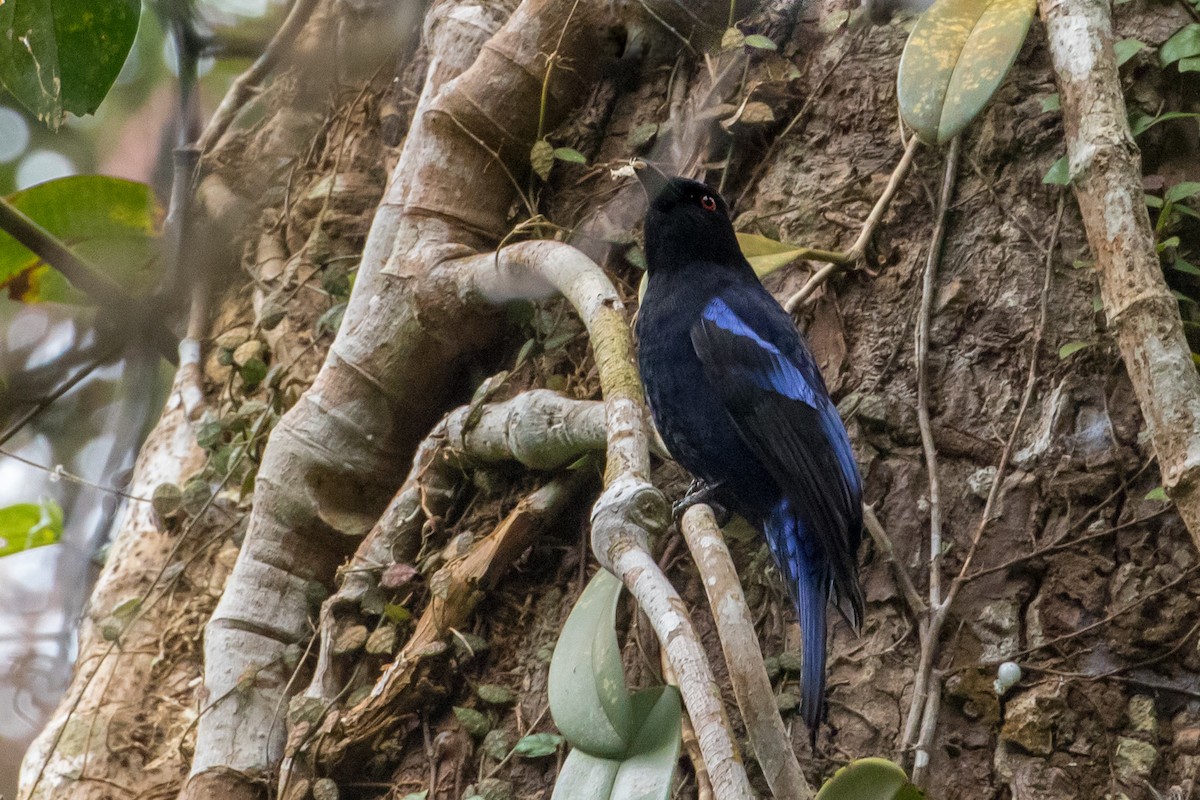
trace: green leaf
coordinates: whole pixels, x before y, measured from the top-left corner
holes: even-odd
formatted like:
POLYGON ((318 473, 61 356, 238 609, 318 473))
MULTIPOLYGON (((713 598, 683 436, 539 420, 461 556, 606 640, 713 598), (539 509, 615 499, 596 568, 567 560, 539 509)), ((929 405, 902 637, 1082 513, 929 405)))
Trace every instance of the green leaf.
POLYGON ((555 159, 562 161, 586 165, 587 161, 586 157, 575 149, 563 147, 553 149, 553 155, 555 159))
POLYGON ((400 604, 390 603, 385 603, 383 610, 383 615, 395 624, 401 624, 411 619, 411 612, 404 606, 400 604))
POLYGON ((1171 268, 1182 273, 1200 277, 1200 268, 1183 259, 1176 257, 1172 263, 1171 268))
POLYGON ((483 701, 492 705, 508 705, 514 703, 517 699, 515 693, 506 687, 493 684, 480 684, 475 687, 476 695, 483 701))
POLYGON ((120 620, 127 620, 133 617, 140 609, 142 605, 142 597, 129 597, 114 606, 110 615, 120 620))
POLYGON ((1180 237, 1177 236, 1173 236, 1160 242, 1156 246, 1157 252, 1161 253, 1169 248, 1174 248, 1180 246, 1180 237))
POLYGON ((1056 92, 1045 98, 1042 103, 1042 111, 1045 112, 1057 111, 1061 110, 1061 100, 1060 95, 1056 92))
POLYGON ((54 500, 44 499, 38 503, 23 503, 0 508, 0 556, 5 556, 31 549, 57 543, 61 538, 63 530, 63 517, 61 508, 54 500))
POLYGON ((427 790, 423 790, 414 793, 410 793, 399 799, 401 800, 427 800, 429 791, 427 790))
POLYGON ((659 124, 651 122, 638 125, 630 135, 629 146, 636 150, 648 144, 659 133, 659 124))
POLYGON ((452 709, 455 716, 467 731, 475 738, 481 738, 487 734, 491 728, 491 723, 487 716, 478 711, 469 708, 454 706, 452 709))
POLYGON ((1193 23, 1183 27, 1168 39, 1159 49, 1159 56, 1160 62, 1164 67, 1183 59, 1200 56, 1200 23, 1193 23))
POLYGON ((530 150, 530 160, 531 166, 535 173, 544 181, 548 180, 552 169, 555 155, 554 148, 545 139, 536 141, 530 150))
POLYGON ((548 674, 548 696, 551 714, 559 730, 573 746, 595 756, 613 758, 622 756, 628 747, 632 731, 632 701, 625 685, 620 649, 614 630, 617 603, 622 585, 616 577, 603 568, 596 573, 580 596, 566 622, 555 647, 548 674))
POLYGON ((906 44, 899 67, 898 97, 902 118, 927 143, 945 143, 962 131, 985 107, 1008 72, 1022 45, 1036 9, 1036 0, 938 0, 918 20, 906 44))
POLYGON ((1180 59, 1177 63, 1177 67, 1181 73, 1190 72, 1195 72, 1200 71, 1200 57, 1196 56, 1180 59))
MULTIPOLYGON (((43 183, 9 196, 9 202, 67 245, 76 255, 135 295, 148 291, 158 284, 158 212, 152 190, 145 184, 101 176, 73 176, 43 183)), ((10 298, 26 302, 86 302, 85 296, 74 288, 58 273, 6 233, 0 232, 0 287, 7 288, 10 298)))
POLYGON ((1160 486, 1145 494, 1144 500, 1169 502, 1170 500, 1165 491, 1164 487, 1160 486))
POLYGON ((803 257, 810 249, 788 244, 755 234, 745 233, 737 233, 737 239, 742 253, 760 278, 803 257))
POLYGON ((1200 194, 1200 182, 1192 181, 1186 181, 1174 185, 1167 190, 1164 196, 1165 202, 1175 203, 1181 200, 1200 194))
POLYGON ((1092 343, 1084 341, 1074 341, 1066 344, 1061 347, 1058 354, 1060 359, 1065 359, 1088 346, 1092 343))
POLYGON ((880 758, 865 758, 854 761, 837 771, 832 778, 821 787, 816 796, 816 800, 917 800, 925 796, 910 783, 904 771, 894 763, 880 758))
POLYGON ((581 798, 600 800, 668 800, 680 750, 681 704, 678 690, 673 687, 659 687, 638 692, 633 699, 636 732, 628 756, 620 760, 592 756, 577 748, 568 755, 559 774, 551 800, 574 800, 581 798))
POLYGON ((54 129, 62 123, 65 110, 80 116, 94 112, 108 92, 118 75, 132 46, 138 28, 141 0, 9 0, 0 4, 0 82, 43 123, 54 129))
POLYGON ((318 337, 326 333, 332 334, 336 334, 341 324, 348 306, 348 302, 339 302, 329 308, 319 317, 314 326, 315 333, 318 337))
POLYGON ((554 754, 563 741, 563 737, 552 733, 537 733, 524 736, 517 742, 513 749, 515 754, 528 758, 538 758, 554 754))
POLYGON ((1134 112, 1130 117, 1129 122, 1132 134, 1137 137, 1159 123, 1177 119, 1194 118, 1200 117, 1200 113, 1190 112, 1167 112, 1156 116, 1152 116, 1139 112, 1134 112))
POLYGON ((744 44, 754 48, 774 51, 778 49, 776 44, 772 40, 765 36, 758 34, 752 34, 744 38, 744 44))
POLYGON ((1063 156, 1054 163, 1042 178, 1042 183, 1052 185, 1060 185, 1064 186, 1070 184, 1069 161, 1068 157, 1063 156))
POLYGON ((1132 57, 1147 47, 1145 43, 1133 38, 1117 41, 1114 45, 1114 52, 1118 68, 1122 66, 1132 57))

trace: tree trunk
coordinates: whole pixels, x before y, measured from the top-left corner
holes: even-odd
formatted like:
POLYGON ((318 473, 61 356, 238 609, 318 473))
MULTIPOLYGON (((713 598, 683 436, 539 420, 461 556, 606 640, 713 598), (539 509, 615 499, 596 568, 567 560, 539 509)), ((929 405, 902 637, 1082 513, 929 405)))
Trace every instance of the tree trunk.
MULTIPOLYGON (((505 783, 516 797, 548 797, 556 759, 496 759, 474 744, 451 708, 479 708, 510 739, 546 729, 546 656, 597 558, 622 576, 654 618, 621 625, 630 683, 658 682, 657 628, 701 739, 680 771, 679 797, 699 797, 695 775, 710 774, 720 797, 767 793, 777 774, 802 787, 778 750, 737 753, 747 738, 701 582, 657 490, 677 500, 685 477, 667 460, 648 473, 641 393, 632 375, 627 330, 636 301, 640 191, 611 172, 638 154, 689 172, 701 166, 735 205, 737 229, 831 251, 850 247, 905 149, 896 137, 894 73, 905 35, 900 26, 850 32, 840 2, 760 4, 741 29, 771 37, 779 51, 740 47, 716 55, 730 4, 527 0, 519 5, 446 1, 424 8, 419 44, 333 71, 334 42, 368 42, 379 18, 321 0, 262 97, 260 122, 236 122, 206 153, 201 197, 207 224, 241 249, 241 271, 225 270, 205 320, 201 384, 184 372, 139 461, 132 494, 147 498, 164 482, 184 487, 184 508, 163 518, 141 502, 129 507, 82 628, 77 674, 59 711, 24 759, 21 798, 325 796, 331 780, 345 797, 460 797, 505 783), (546 181, 531 166, 539 140, 583 153, 589 165, 554 159, 546 181), (516 692, 515 706, 488 706, 472 689, 496 683, 516 692), (747 98, 769 104, 775 121, 729 121, 747 98), (565 469, 606 452, 604 485, 565 469), (271 368, 259 381, 243 368, 251 350, 271 368)), ((797 313, 847 421, 879 526, 861 556, 868 615, 861 639, 836 623, 831 639, 829 721, 813 754, 795 708, 796 620, 757 536, 727 535, 794 753, 814 787, 848 759, 878 755, 900 761, 919 658, 915 607, 938 564, 950 583, 983 530, 939 641, 928 768, 930 797, 1145 797, 1192 785, 1200 717, 1186 702, 1199 666, 1189 599, 1199 587, 1196 553, 1178 515, 1146 494, 1161 483, 1137 404, 1154 396, 1138 364, 1132 381, 1093 306, 1096 275, 1071 265, 1093 258, 1072 198, 1040 179, 1065 148, 1062 124, 1041 104, 1055 89, 1045 34, 1036 26, 1010 78, 963 139, 930 303, 927 410, 937 467, 943 550, 930 557, 928 468, 921 447, 914 337, 945 154, 922 148, 869 249, 867 267, 836 275, 797 313), (1020 662, 1025 678, 1003 698, 992 689, 998 664, 1020 662), (996 473, 1032 373, 1032 392, 1005 471, 996 473), (1072 340, 1097 343, 1063 360, 1055 353, 1072 340), (994 481, 1001 481, 991 516, 980 519, 994 481)), ((1186 20, 1183 10, 1123 11, 1115 35, 1157 43, 1186 20)), ((767 278, 778 298, 793 296, 812 271, 801 263, 767 278)))

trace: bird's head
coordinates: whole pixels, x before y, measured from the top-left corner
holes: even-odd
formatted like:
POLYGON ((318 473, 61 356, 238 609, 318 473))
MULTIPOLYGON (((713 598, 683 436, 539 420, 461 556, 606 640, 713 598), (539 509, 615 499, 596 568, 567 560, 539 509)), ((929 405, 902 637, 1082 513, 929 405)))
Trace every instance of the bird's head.
POLYGON ((731 221, 727 204, 715 190, 701 182, 678 177, 668 178, 661 173, 639 170, 638 176, 646 190, 650 200, 645 222, 646 265, 651 273, 698 261, 740 267, 744 262, 731 221))

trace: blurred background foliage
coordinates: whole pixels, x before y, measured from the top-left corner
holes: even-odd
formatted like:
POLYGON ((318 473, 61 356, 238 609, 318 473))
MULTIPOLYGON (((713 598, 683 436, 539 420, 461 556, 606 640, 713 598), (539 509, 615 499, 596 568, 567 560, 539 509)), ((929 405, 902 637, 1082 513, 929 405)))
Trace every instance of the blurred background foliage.
MULTIPOLYGON (((23 550, 0 558, 0 795, 15 795, 17 766, 27 744, 53 709, 70 675, 75 645, 75 626, 105 555, 106 540, 120 504, 120 493, 143 437, 162 407, 172 368, 156 355, 113 356, 105 347, 105 312, 92 306, 50 302, 27 305, 14 298, 15 286, 0 295, 0 440, 0 510, 13 520, 31 522, 28 543, 7 542, 0 553, 23 550), (24 425, 20 424, 46 396, 61 388, 65 380, 78 382, 24 425)), ((104 175, 149 184, 160 208, 165 207, 171 180, 171 151, 179 112, 175 49, 158 15, 147 6, 141 13, 136 40, 112 88, 94 116, 67 115, 55 132, 0 87, 0 195, 6 196, 55 179, 75 175, 104 175)), ((287 4, 282 0, 202 0, 195 7, 199 31, 212 41, 198 66, 200 118, 207 118, 233 80, 256 57, 281 20, 287 4)))

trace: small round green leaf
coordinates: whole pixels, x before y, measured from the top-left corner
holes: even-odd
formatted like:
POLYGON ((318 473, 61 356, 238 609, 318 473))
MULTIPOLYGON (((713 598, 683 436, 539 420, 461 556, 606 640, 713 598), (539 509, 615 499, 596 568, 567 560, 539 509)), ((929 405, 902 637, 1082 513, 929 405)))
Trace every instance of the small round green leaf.
POLYGON ((772 40, 765 36, 757 34, 752 34, 744 38, 744 44, 757 49, 772 50, 778 50, 777 46, 772 40))
POLYGON ((1060 185, 1064 186, 1070 184, 1070 170, 1068 157, 1064 156, 1054 162, 1054 163, 1043 177, 1042 183, 1049 185, 1060 185))
POLYGON ((920 18, 910 35, 899 65, 898 97, 902 118, 925 142, 941 144, 947 142, 963 130, 985 107, 1006 75, 1021 47, 1036 9, 1036 0, 938 0, 920 18))
POLYGON ((516 754, 528 758, 538 758, 554 754, 563 741, 563 737, 552 733, 537 733, 522 737, 516 744, 513 749, 516 754))
POLYGON ((1062 346, 1059 351, 1059 358, 1064 359, 1068 358, 1077 352, 1089 346, 1092 343, 1085 341, 1073 341, 1062 346))
POLYGON ((1147 47, 1147 45, 1139 40, 1132 38, 1120 40, 1114 43, 1114 54, 1119 68, 1135 55, 1147 47))
POLYGON ((575 149, 566 147, 562 147, 553 149, 553 155, 555 159, 567 162, 581 164, 586 164, 587 160, 585 156, 575 149))
POLYGON ((491 729, 491 723, 487 716, 473 709, 456 706, 452 708, 454 715, 472 737, 479 739, 485 736, 491 729))

